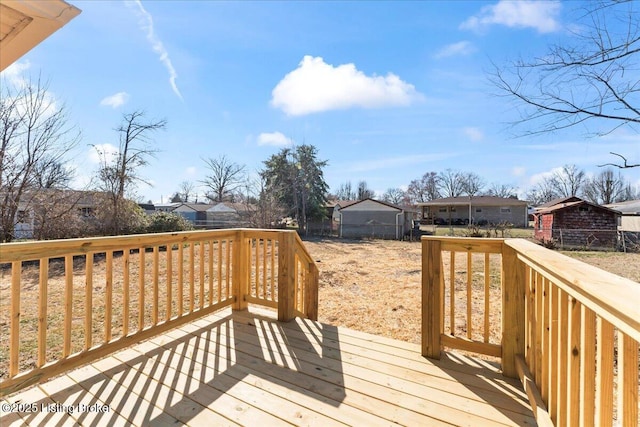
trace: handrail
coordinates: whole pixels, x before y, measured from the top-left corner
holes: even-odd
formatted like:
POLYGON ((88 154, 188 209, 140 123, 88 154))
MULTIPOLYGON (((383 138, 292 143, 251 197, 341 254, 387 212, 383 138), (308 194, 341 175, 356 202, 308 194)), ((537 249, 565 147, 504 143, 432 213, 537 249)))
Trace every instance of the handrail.
POLYGON ((640 343, 640 284, 605 271, 559 253, 550 251, 529 241, 515 239, 505 241, 506 245, 511 247, 518 252, 518 259, 553 282, 559 287, 617 328, 640 343))
POLYGON ((242 310, 250 303, 278 309, 281 320, 290 320, 296 316, 307 316, 317 320, 317 269, 295 231, 246 229, 227 229, 49 241, 8 243, 0 245, 0 333, 9 337, 9 348, 0 348, 0 396, 7 394, 172 328, 228 306, 242 310), (285 246, 280 242, 293 242, 285 246))
POLYGON ((296 249, 296 251, 304 257, 305 257, 305 261, 311 263, 315 263, 311 255, 308 251, 308 250, 304 244, 298 233, 295 233, 296 249))
POLYGON ((314 260, 303 243, 299 235, 295 232, 295 245, 296 267, 298 273, 295 277, 299 278, 300 282, 296 287, 296 295, 294 296, 297 306, 297 312, 304 317, 317 321, 318 311, 318 292, 319 272, 314 260))
MULTIPOLYGON (((501 358, 504 375, 520 377, 539 425, 612 425, 613 421, 625 426, 638 426, 638 406, 640 319, 638 305, 640 298, 640 284, 617 276, 521 239, 498 239, 494 242, 483 239, 455 239, 423 236, 423 356, 438 358, 443 346, 490 354, 492 349, 481 342, 456 339, 444 333, 444 309, 445 291, 458 276, 490 276, 487 269, 477 274, 471 254, 484 253, 486 267, 489 254, 497 253, 501 259, 500 280, 502 306, 489 308, 502 318, 501 347, 499 354, 492 354, 501 358), (456 251, 467 251, 467 266, 461 273, 454 267, 456 251), (442 253, 450 251, 450 272, 446 281, 445 258, 442 253)), ((471 303, 471 292, 478 292, 467 286, 467 303, 471 303)))
POLYGON ((1 243, 0 264, 9 262, 30 260, 43 257, 52 258, 61 257, 68 254, 85 254, 91 252, 97 253, 145 247, 152 247, 158 245, 194 242, 202 239, 203 233, 214 233, 217 238, 229 238, 235 236, 236 230, 217 230, 213 231, 191 231, 167 233, 139 234, 135 235, 64 239, 58 240, 1 243))

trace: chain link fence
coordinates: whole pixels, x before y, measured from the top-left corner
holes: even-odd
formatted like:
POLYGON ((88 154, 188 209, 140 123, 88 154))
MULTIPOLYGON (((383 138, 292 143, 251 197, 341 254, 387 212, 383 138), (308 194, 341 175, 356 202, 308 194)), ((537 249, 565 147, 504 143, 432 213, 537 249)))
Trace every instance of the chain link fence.
POLYGON ((543 229, 536 232, 536 237, 543 236, 548 236, 542 239, 544 245, 560 249, 604 250, 618 250, 626 252, 636 252, 640 251, 640 232, 635 232, 615 230, 591 229, 578 229, 555 228, 551 229, 543 229), (547 238, 550 234, 551 239, 547 238))

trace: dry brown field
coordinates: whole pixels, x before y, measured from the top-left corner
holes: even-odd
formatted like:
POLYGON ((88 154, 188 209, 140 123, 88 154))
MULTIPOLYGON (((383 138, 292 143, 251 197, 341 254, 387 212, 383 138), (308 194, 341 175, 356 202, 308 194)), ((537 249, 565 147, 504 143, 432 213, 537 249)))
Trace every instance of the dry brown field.
MULTIPOLYGON (((318 265, 320 271, 319 314, 320 321, 416 343, 420 342, 421 315, 420 310, 421 286, 421 245, 417 242, 375 240, 352 241, 333 239, 306 239, 305 244, 318 265)), ((640 253, 594 252, 562 252, 567 255, 640 283, 640 253)), ((500 292, 492 292, 493 305, 499 307, 500 292)), ((492 334, 499 333, 499 325, 492 324, 492 334)), ((465 333, 457 327, 456 334, 465 333)), ((459 300, 464 300, 464 295, 460 294, 459 300)))

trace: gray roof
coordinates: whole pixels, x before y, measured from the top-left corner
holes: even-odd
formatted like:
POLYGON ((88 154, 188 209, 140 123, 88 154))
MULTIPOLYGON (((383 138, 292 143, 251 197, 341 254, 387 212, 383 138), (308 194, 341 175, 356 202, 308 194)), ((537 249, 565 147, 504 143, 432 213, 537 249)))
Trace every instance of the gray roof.
POLYGON ((620 212, 611 208, 599 205, 580 199, 577 201, 573 201, 565 203, 557 204, 537 211, 536 214, 545 214, 550 213, 569 208, 581 205, 589 205, 597 209, 605 211, 609 211, 614 214, 620 215, 620 212))
POLYGON ((563 197, 554 199, 547 202, 536 207, 539 209, 546 208, 565 203, 576 202, 583 200, 576 196, 570 196, 568 197, 563 197))
POLYGON ((640 200, 632 200, 610 204, 602 205, 608 208, 616 210, 620 212, 624 215, 640 215, 640 200))

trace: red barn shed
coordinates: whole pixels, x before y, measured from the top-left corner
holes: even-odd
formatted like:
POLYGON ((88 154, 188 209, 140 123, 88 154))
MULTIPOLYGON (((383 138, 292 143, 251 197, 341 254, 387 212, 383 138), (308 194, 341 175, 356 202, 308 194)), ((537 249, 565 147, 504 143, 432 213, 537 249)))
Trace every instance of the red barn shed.
POLYGON ((555 241, 562 247, 615 248, 617 241, 617 225, 620 212, 576 198, 571 201, 564 201, 554 205, 543 207, 534 214, 534 237, 541 241, 555 241))

